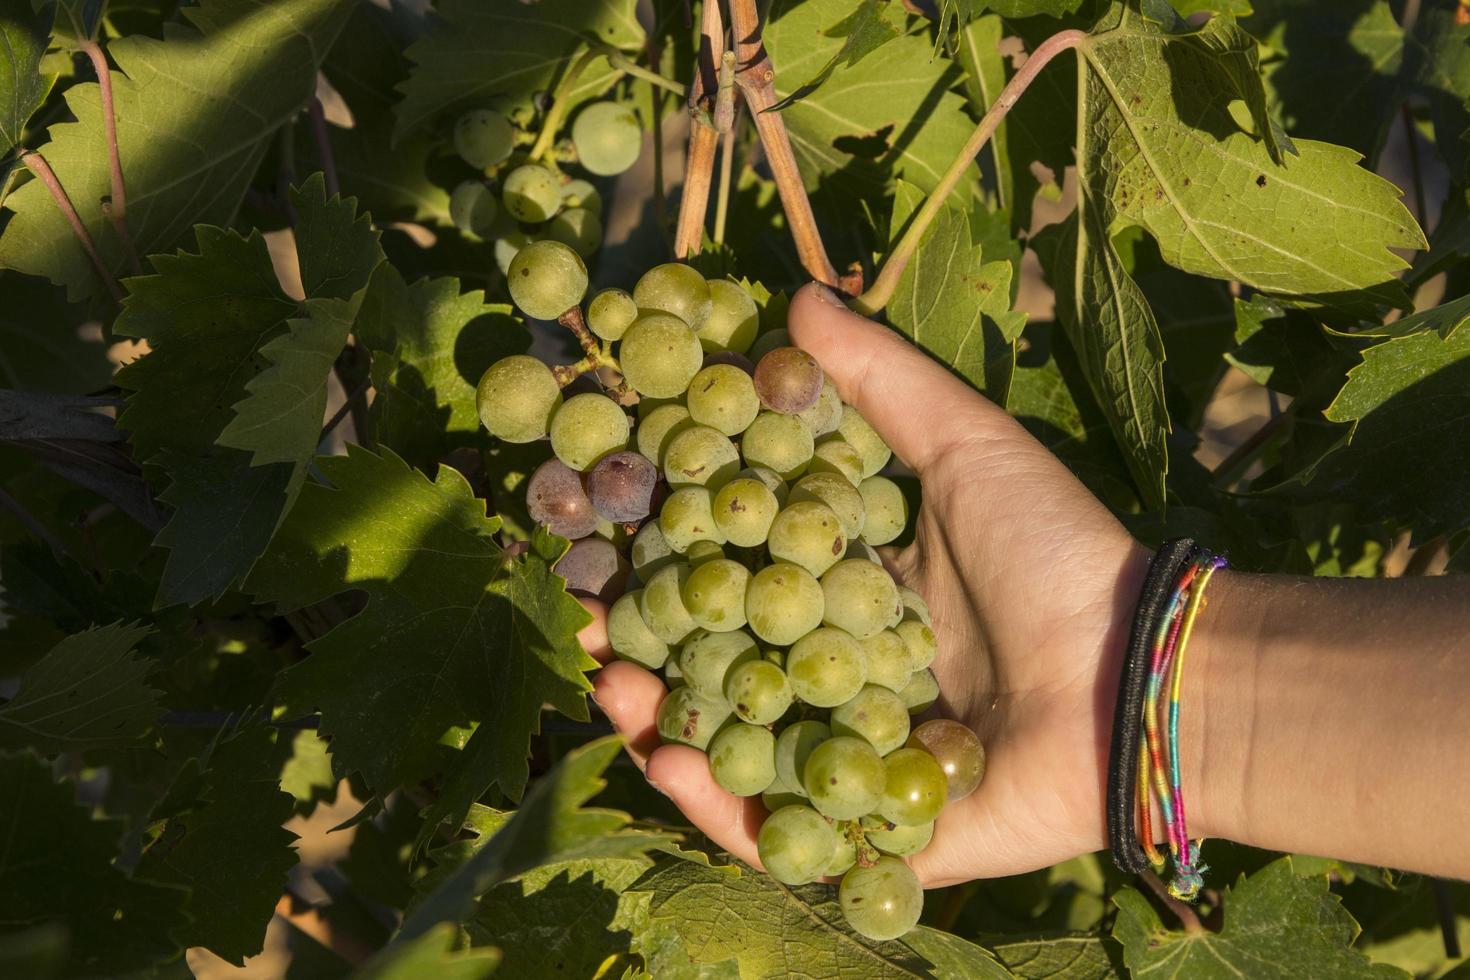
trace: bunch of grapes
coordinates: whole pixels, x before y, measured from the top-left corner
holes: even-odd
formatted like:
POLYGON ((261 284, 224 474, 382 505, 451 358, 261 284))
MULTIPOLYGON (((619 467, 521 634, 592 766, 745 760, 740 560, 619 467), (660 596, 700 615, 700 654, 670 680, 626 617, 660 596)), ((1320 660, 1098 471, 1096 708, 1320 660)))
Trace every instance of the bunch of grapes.
MULTIPOLYGON (((585 259, 599 248, 603 234, 601 197, 593 184, 584 179, 565 180, 555 168, 529 159, 516 147, 535 138, 518 130, 506 116, 490 109, 467 111, 454 123, 453 142, 460 159, 486 176, 457 184, 450 197, 450 217, 462 233, 493 242, 496 261, 504 275, 519 250, 534 242, 547 239, 565 244, 585 259)), ((642 129, 636 114, 630 107, 611 101, 598 101, 581 108, 572 123, 570 149, 583 168, 595 177, 619 174, 635 163, 642 146, 642 129)))
MULTIPOLYGON (((713 780, 734 795, 761 797, 770 814, 757 835, 760 858, 769 874, 789 885, 840 875, 839 902, 852 929, 875 940, 901 936, 916 924, 923 905, 920 883, 902 858, 926 846, 943 805, 975 791, 985 771, 984 749, 973 731, 953 720, 910 721, 935 703, 939 689, 930 668, 937 646, 922 597, 894 582, 874 549, 899 537, 908 519, 900 487, 880 474, 892 453, 866 420, 840 398, 814 357, 787 344, 784 329, 757 335, 759 315, 753 298, 734 281, 706 279, 687 265, 671 263, 648 270, 630 293, 610 288, 591 298, 584 318, 624 380, 612 393, 636 404, 636 427, 623 403, 601 390, 564 396, 556 373, 536 359, 516 355, 492 365, 478 385, 479 416, 492 434, 517 443, 549 437, 553 455, 526 482, 530 516, 575 542, 556 567, 571 589, 610 600, 607 634, 617 656, 662 674, 670 688, 656 715, 661 739, 706 751, 713 780), (609 525, 631 537, 627 559, 603 531, 609 525)), ((508 280, 513 300, 533 316, 550 319, 582 303, 588 279, 575 252, 555 242, 540 242, 517 255, 508 280)))

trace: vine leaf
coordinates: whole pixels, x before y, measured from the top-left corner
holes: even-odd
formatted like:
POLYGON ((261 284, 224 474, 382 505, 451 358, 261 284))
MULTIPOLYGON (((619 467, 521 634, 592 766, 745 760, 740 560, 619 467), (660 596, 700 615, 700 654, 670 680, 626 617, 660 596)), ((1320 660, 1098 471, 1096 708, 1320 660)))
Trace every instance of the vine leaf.
POLYGON ((116 623, 68 636, 21 675, 17 693, 0 707, 0 749, 29 748, 46 754, 136 743, 148 733, 160 712, 161 693, 149 687, 145 678, 153 664, 131 655, 136 644, 152 632, 147 626, 116 623))
POLYGON ((45 100, 56 80, 56 75, 42 73, 40 69, 51 31, 54 9, 48 6, 33 13, 28 4, 11 3, 5 15, 0 16, 0 159, 22 142, 26 123, 45 100))
POLYGON ((994 944, 994 954, 1015 976, 1027 980, 1110 980, 1124 974, 1115 952, 1102 937, 1092 934, 1072 934, 1029 939, 1012 940, 1008 937, 994 944))
POLYGON ((1119 911, 1111 934, 1123 947, 1125 961, 1132 975, 1141 976, 1157 971, 1204 980, 1245 977, 1288 978, 1307 976, 1398 978, 1409 974, 1384 964, 1375 965, 1350 945, 1359 933, 1358 925, 1330 890, 1325 876, 1302 877, 1294 871, 1291 857, 1283 857, 1248 877, 1243 876, 1224 898, 1224 923, 1220 932, 1181 933, 1167 929, 1147 899, 1134 888, 1123 888, 1112 899, 1119 911))
POLYGON ((151 818, 162 822, 138 864, 137 875, 160 882, 188 886, 190 924, 174 932, 184 946, 202 946, 237 965, 262 950, 265 931, 298 856, 292 845, 297 835, 280 826, 293 815, 294 799, 280 788, 273 731, 263 725, 239 730, 214 745, 203 760, 191 759, 181 770, 151 818))
POLYGON ((1470 20, 1466 19, 1464 6, 1455 0, 1428 0, 1421 7, 1413 29, 1405 39, 1402 81, 1404 91, 1400 98, 1417 95, 1428 103, 1435 134, 1435 143, 1452 173, 1464 174, 1470 157, 1464 135, 1470 126, 1470 20))
MULTIPOLYGON (((191 26, 167 23, 163 41, 140 33, 110 41, 107 51, 119 68, 112 73, 120 155, 127 174, 129 233, 140 255, 174 247, 195 223, 229 224, 275 133, 315 91, 317 71, 353 4, 352 0, 309 0, 264 4, 251 0, 207 0, 179 11, 191 26)), ((88 82, 68 89, 67 104, 77 121, 52 125, 44 154, 81 214, 108 269, 120 275, 128 263, 123 247, 96 203, 111 194, 98 85, 88 82)), ((0 243, 0 264, 66 284, 72 300, 101 294, 105 289, 62 215, 38 180, 17 189, 6 204, 15 212, 0 243)))
MULTIPOLYGON (((926 232, 886 308, 889 321, 921 349, 1003 405, 1015 363, 1015 341, 1025 324, 1026 314, 1010 309, 1012 266, 1007 260, 984 262, 981 247, 972 243, 968 214, 958 209, 946 206, 926 232)), ((899 181, 890 231, 896 239, 923 201, 923 194, 911 185, 899 181)))
POLYGON ((353 974, 356 980, 417 980, 431 976, 439 980, 483 980, 495 972, 501 960, 499 950, 484 947, 456 950, 460 940, 458 927, 451 923, 440 923, 417 938, 388 947, 353 974))
POLYGON ((289 611, 353 589, 367 593, 364 610, 308 646, 311 656, 279 676, 276 697, 293 712, 322 712, 321 733, 331 739, 333 766, 339 775, 358 770, 381 792, 446 767, 450 770, 426 834, 443 818, 458 823, 478 796, 492 784, 515 797, 526 783, 528 743, 545 702, 580 721, 588 718, 584 694, 591 689, 583 673, 596 665, 574 638, 590 618, 550 569, 568 545, 561 539, 539 534, 525 556, 509 560, 493 536, 500 527, 458 472, 444 466, 432 483, 388 450, 381 456, 351 445, 346 457, 319 457, 315 463, 331 486, 308 484, 246 584, 246 590, 289 611))
POLYGON ((569 751, 549 774, 537 781, 515 813, 509 817, 480 808, 470 828, 479 831, 478 838, 436 852, 443 860, 458 862, 409 914, 395 943, 412 940, 442 923, 461 923, 473 913, 475 900, 495 886, 543 865, 585 860, 635 856, 673 841, 673 835, 631 829, 631 816, 620 811, 582 806, 607 785, 602 774, 623 746, 619 736, 607 736, 569 751))
POLYGON ((114 864, 123 830, 122 821, 92 818, 93 807, 77 805, 72 783, 52 781, 49 765, 32 754, 0 754, 0 826, 7 828, 6 847, 0 854, 0 926, 3 932, 57 922, 65 927, 69 975, 115 975, 145 968, 176 956, 180 947, 171 935, 187 922, 182 908, 187 894, 183 889, 127 876, 114 864))
MULTIPOLYGON (((588 39, 630 52, 643 46, 644 32, 635 15, 636 0, 591 4, 581 0, 545 0, 531 5, 514 0, 443 0, 435 6, 439 19, 432 30, 408 49, 407 56, 415 65, 399 88, 404 97, 399 105, 395 141, 433 124, 452 125, 454 113, 489 106, 508 111, 528 106, 533 94, 549 91, 588 39)), ((571 92, 565 94, 574 104, 604 92, 620 75, 600 58, 585 70, 571 92)))
POLYGON ((68 394, 81 394, 96 391, 109 385, 112 373, 102 338, 81 332, 89 318, 84 308, 64 302, 64 291, 41 279, 0 270, 0 294, 6 299, 0 307, 0 388, 68 394))
POLYGON ((773 105, 771 111, 783 110, 817 90, 839 66, 852 67, 885 43, 902 36, 903 32, 898 25, 886 18, 886 0, 862 0, 858 7, 836 24, 821 33, 826 37, 845 39, 843 45, 809 80, 799 85, 788 95, 773 105))

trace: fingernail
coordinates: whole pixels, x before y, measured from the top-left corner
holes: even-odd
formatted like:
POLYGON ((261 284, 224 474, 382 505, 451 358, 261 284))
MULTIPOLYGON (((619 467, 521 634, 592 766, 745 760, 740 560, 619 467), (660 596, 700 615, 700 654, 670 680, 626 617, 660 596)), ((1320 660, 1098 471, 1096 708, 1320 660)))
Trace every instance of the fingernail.
POLYGON ((813 285, 816 298, 821 302, 828 305, 840 307, 844 305, 840 299, 830 287, 823 283, 814 281, 813 285))

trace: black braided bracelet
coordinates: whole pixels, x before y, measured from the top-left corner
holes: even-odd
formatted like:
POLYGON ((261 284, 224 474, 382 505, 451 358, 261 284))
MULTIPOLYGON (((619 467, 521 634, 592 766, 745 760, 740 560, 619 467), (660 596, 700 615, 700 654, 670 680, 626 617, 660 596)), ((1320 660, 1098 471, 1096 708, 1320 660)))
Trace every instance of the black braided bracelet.
POLYGON ((1124 873, 1140 873, 1151 866, 1138 839, 1134 810, 1137 788, 1137 771, 1142 719, 1142 708, 1151 641, 1173 585, 1197 549, 1193 539, 1180 538, 1165 542, 1152 558, 1143 583, 1123 661, 1112 728, 1108 772, 1106 815, 1110 851, 1114 862, 1124 873))

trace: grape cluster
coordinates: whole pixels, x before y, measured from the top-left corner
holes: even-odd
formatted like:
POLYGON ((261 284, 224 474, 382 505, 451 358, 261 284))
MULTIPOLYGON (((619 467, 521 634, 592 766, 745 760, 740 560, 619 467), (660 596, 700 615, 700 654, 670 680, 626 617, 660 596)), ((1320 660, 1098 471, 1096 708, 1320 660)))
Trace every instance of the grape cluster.
MULTIPOLYGON (((451 221, 465 234, 493 242, 495 258, 502 274, 508 274, 516 255, 529 244, 545 240, 560 242, 585 259, 599 248, 603 234, 601 197, 593 184, 584 179, 566 179, 554 168, 529 159, 517 146, 535 137, 519 131, 503 114, 485 108, 464 113, 453 126, 453 146, 462 160, 487 176, 463 181, 454 188, 449 203, 451 221)), ((635 163, 642 146, 642 129, 636 114, 630 107, 611 101, 592 102, 578 112, 571 125, 571 149, 580 165, 590 174, 601 177, 619 174, 635 163)))
MULTIPOLYGON (((873 550, 898 538, 908 519, 907 503, 898 486, 880 474, 892 453, 855 407, 844 404, 814 357, 788 344, 784 329, 760 334, 757 304, 736 282, 706 279, 687 265, 671 263, 648 270, 630 293, 611 288, 592 297, 585 316, 592 333, 616 345, 616 365, 636 400, 636 426, 622 403, 599 391, 564 396, 552 370, 529 356, 508 357, 488 369, 477 390, 480 418, 493 435, 520 443, 549 436, 553 457, 532 473, 525 488, 531 518, 575 542, 556 567, 571 589, 611 601, 606 632, 616 655, 663 675, 669 689, 656 714, 662 740, 705 751, 714 781, 734 795, 761 797, 770 814, 758 833, 759 856, 769 874, 790 885, 840 875, 839 902, 852 929, 873 939, 895 938, 914 926, 922 909, 922 888, 903 858, 926 846, 943 805, 972 793, 985 773, 984 749, 973 731, 952 720, 910 721, 934 705, 939 689, 930 667, 937 645, 923 598, 896 583, 873 550), (614 542, 628 537, 628 558, 614 542)), ((569 248, 544 241, 518 254, 508 281, 514 301, 533 316, 564 312, 583 301, 588 278, 569 248)))

